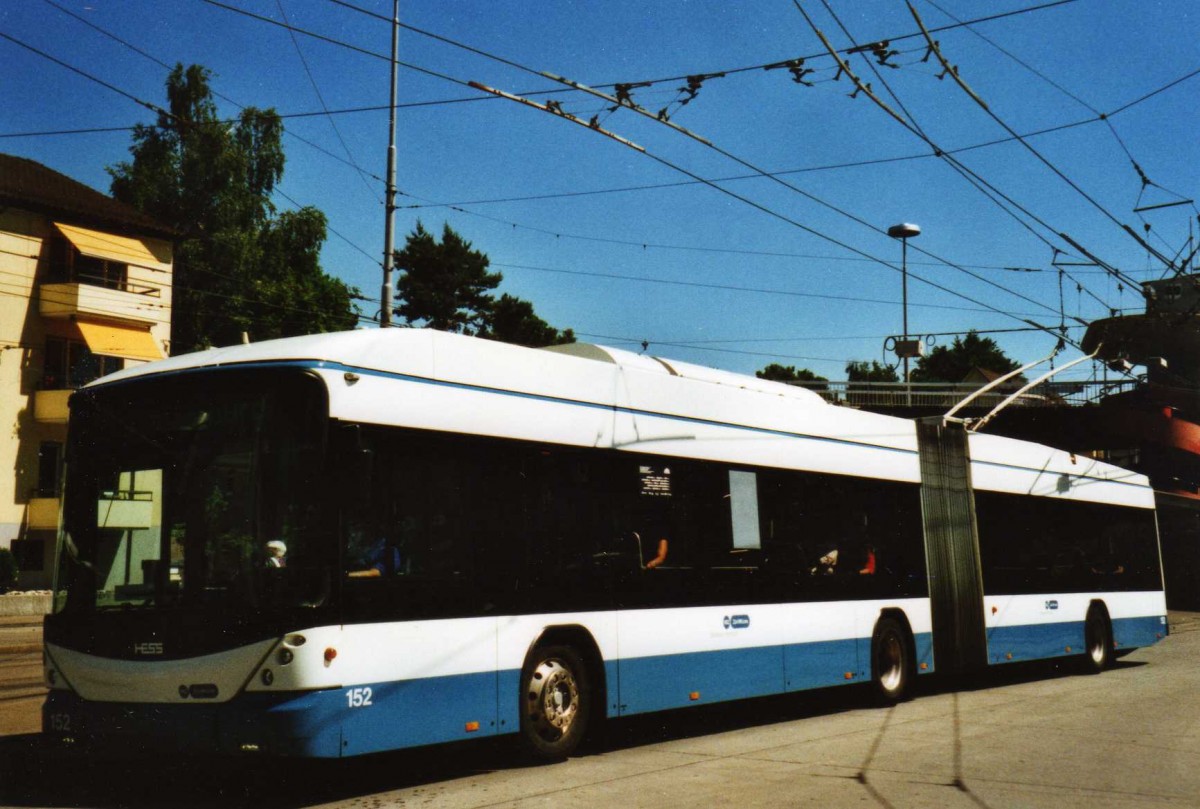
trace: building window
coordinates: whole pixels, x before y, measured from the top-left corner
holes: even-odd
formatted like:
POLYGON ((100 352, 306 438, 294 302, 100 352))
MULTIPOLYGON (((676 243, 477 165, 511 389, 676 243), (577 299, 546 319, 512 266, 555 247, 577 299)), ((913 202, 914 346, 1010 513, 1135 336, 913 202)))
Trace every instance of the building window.
POLYGON ((11 544, 11 550, 19 570, 23 572, 35 572, 42 571, 45 565, 45 551, 47 543, 45 539, 21 539, 13 540, 11 544))
POLYGON ((124 263, 83 255, 67 239, 59 237, 51 240, 46 281, 53 283, 80 283, 112 289, 126 290, 128 265, 124 263))
POLYGON ((37 486, 35 496, 41 498, 57 498, 61 496, 63 444, 59 442, 45 441, 39 445, 37 486))
POLYGON ((98 378, 123 369, 124 361, 119 358, 93 354, 84 343, 57 337, 46 337, 41 390, 52 390, 76 389, 98 378))

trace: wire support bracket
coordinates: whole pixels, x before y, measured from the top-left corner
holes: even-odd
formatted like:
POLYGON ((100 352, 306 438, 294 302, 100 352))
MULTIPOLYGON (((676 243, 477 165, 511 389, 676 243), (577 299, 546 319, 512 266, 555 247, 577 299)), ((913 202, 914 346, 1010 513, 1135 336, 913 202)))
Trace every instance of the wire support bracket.
POLYGON ((587 121, 562 110, 558 102, 549 101, 545 104, 540 104, 525 98, 490 87, 474 81, 467 82, 472 88, 546 112, 597 132, 641 153, 646 153, 645 148, 629 140, 599 126, 595 119, 587 121))

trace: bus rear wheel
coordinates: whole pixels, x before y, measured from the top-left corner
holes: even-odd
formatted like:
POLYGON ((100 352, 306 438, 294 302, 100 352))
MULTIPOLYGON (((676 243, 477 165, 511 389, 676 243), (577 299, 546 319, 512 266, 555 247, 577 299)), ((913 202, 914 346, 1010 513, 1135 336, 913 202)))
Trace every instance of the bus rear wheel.
POLYGON ((570 755, 584 738, 591 710, 591 689, 587 669, 580 655, 571 646, 548 646, 535 649, 521 674, 520 733, 526 751, 538 759, 547 761, 560 760, 570 755))
POLYGON ((1100 673, 1111 666, 1114 658, 1111 623, 1105 608, 1099 604, 1095 604, 1089 609, 1085 623, 1085 643, 1084 666, 1086 673, 1100 673))
POLYGON ((892 704, 905 700, 911 685, 913 666, 911 650, 905 628, 897 619, 885 616, 878 621, 872 639, 872 681, 877 697, 886 704, 892 704))

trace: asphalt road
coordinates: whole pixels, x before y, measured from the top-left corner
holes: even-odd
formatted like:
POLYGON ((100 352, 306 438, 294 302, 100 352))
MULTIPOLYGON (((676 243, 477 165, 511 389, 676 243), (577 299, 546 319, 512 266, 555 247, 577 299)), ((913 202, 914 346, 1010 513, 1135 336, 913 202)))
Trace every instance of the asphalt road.
POLYGON ((714 706, 608 723, 604 738, 581 756, 559 764, 530 767, 515 758, 507 744, 480 742, 336 762, 211 761, 67 756, 40 748, 36 734, 41 659, 35 654, 0 654, 0 734, 0 760, 0 806, 223 806, 286 807, 321 806, 369 809, 392 807, 757 807, 1127 807, 1200 807, 1200 614, 1173 614, 1173 635, 1156 647, 1137 651, 1100 676, 1076 676, 1066 664, 1008 667, 965 682, 929 684, 917 698, 890 709, 872 707, 861 689, 843 688, 729 706, 714 706))

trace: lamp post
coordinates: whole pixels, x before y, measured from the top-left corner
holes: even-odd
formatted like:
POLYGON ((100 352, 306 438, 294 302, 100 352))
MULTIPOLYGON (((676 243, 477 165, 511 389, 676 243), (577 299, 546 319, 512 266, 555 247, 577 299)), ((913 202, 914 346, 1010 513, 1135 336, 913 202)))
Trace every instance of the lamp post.
POLYGON ((902 296, 903 318, 903 332, 902 343, 898 345, 898 353, 903 357, 904 379, 906 393, 906 406, 911 406, 911 389, 909 385, 909 358, 914 354, 908 339, 907 288, 907 239, 918 236, 921 232, 920 226, 910 223, 902 223, 889 227, 887 233, 890 237, 900 239, 902 243, 902 296))

